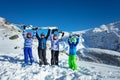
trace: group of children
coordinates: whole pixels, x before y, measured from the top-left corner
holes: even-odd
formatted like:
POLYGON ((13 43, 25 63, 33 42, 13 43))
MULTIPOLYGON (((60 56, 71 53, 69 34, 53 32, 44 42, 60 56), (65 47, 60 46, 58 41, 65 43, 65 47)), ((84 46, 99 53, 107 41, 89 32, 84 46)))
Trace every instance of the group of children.
MULTIPOLYGON (((51 47, 51 65, 58 65, 59 59, 59 42, 61 42, 64 35, 64 33, 63 31, 60 40, 57 35, 57 34, 54 33, 59 31, 57 30, 59 29, 53 29, 52 32, 51 36, 50 34, 50 29, 48 29, 48 32, 46 36, 45 35, 44 33, 41 33, 39 37, 39 34, 37 32, 38 29, 36 28, 32 29, 34 30, 34 34, 33 35, 29 32, 26 33, 26 26, 22 26, 24 27, 23 33, 24 41, 24 63, 25 61, 24 65, 26 66, 29 65, 28 60, 29 57, 31 66, 34 61, 34 59, 32 53, 32 44, 33 40, 37 37, 38 41, 38 51, 39 63, 40 67, 42 65, 48 65, 48 63, 46 57, 46 44, 47 40, 49 37, 50 35, 51 47)), ((79 42, 79 38, 74 36, 70 36, 68 40, 68 43, 70 47, 69 52, 69 61, 68 59, 69 68, 73 69, 74 70, 78 70, 77 64, 76 61, 76 47, 79 42)))

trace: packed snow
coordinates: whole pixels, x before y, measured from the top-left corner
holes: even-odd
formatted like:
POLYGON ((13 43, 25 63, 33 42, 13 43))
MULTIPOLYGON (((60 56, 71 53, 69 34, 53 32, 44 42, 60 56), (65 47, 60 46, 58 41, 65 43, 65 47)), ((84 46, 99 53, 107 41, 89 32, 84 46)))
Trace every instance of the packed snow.
MULTIPOLYGON (((6 25, 6 27, 5 28, 4 25, 0 26, 0 80, 120 80, 120 67, 104 64, 97 63, 85 61, 81 59, 80 58, 78 54, 77 62, 79 67, 79 69, 78 71, 74 71, 68 68, 68 46, 66 42, 62 42, 60 45, 60 49, 59 62, 59 66, 55 66, 47 65, 48 66, 43 65, 41 68, 38 63, 37 47, 37 45, 38 47, 36 38, 33 43, 33 54, 35 61, 35 62, 33 65, 25 67, 22 66, 24 62, 23 49, 23 45, 24 41, 22 36, 22 32, 18 31, 19 29, 16 28, 16 26, 12 25, 15 29, 16 30, 6 28, 8 27, 10 28, 11 25, 6 25), (19 38, 12 40, 8 38, 10 37, 17 34, 19 37, 19 38), (65 53, 64 51, 65 49, 65 53)), ((86 48, 87 46, 91 47, 90 46, 85 44, 86 39, 83 37, 86 32, 88 31, 84 31, 80 34, 82 34, 80 37, 80 42, 78 46, 77 45, 77 50, 86 48)), ((48 41, 47 44, 47 57, 49 64, 50 62, 51 56, 50 45, 50 41, 48 41)), ((5 21, 5 19, 0 19, 0 22, 5 21)), ((115 55, 120 55, 116 53, 115 53, 115 55)), ((66 37, 68 34, 66 31, 67 34, 66 37)), ((114 55, 114 52, 113 53, 114 55)))

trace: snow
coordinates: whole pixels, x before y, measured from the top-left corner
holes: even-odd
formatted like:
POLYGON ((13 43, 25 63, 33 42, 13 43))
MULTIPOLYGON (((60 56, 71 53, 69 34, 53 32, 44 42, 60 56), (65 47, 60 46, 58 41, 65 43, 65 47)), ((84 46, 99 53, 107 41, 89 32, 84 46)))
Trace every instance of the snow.
POLYGON ((84 49, 79 49, 77 52, 77 53, 79 60, 90 61, 90 62, 94 62, 102 64, 114 65, 115 66, 120 66, 120 53, 115 51, 103 49, 95 48, 82 48, 84 49))
POLYGON ((0 17, 0 24, 4 24, 4 23, 6 20, 4 18, 0 17))
MULTIPOLYGON (((34 40, 33 45, 33 54, 35 61, 35 62, 33 65, 25 67, 22 66, 24 62, 23 49, 23 45, 24 41, 22 37, 22 33, 17 31, 20 30, 16 28, 16 26, 14 26, 15 28, 15 30, 9 30, 10 28, 8 30, 9 25, 5 25, 8 27, 1 26, 0 29, 5 29, 0 31, 0 80, 120 80, 120 67, 103 64, 91 62, 84 61, 79 59, 79 55, 78 57, 77 60, 78 67, 79 65, 79 69, 78 71, 74 71, 68 68, 68 56, 65 52, 60 52, 59 59, 59 66, 55 66, 47 65, 48 66, 43 65, 42 67, 39 67, 38 61, 37 48, 37 40, 34 40), (19 37, 18 39, 12 40, 9 39, 10 36, 15 35, 16 33, 19 37), (14 48, 17 46, 17 49, 14 48)), ((82 34, 80 31, 81 36, 80 37, 80 42, 78 46, 77 45, 77 50, 86 48, 87 45, 85 43, 86 39, 84 38, 84 34, 87 34, 85 33, 91 30, 86 30, 88 31, 82 31, 82 34)), ((47 55, 48 63, 50 63, 51 57, 50 45, 51 45, 49 40, 47 43, 47 55)), ((68 51, 68 45, 66 42, 62 42, 60 45, 60 47, 61 51, 64 50, 68 51)), ((66 32, 66 37, 68 37, 69 33, 66 32)), ((116 55, 120 55, 117 53, 113 54, 116 55)), ((109 52, 108 53, 109 55, 109 52)))
POLYGON ((85 41, 84 40, 84 44, 87 44, 88 47, 93 48, 98 48, 107 49, 111 50, 120 51, 120 45, 119 47, 120 43, 120 24, 118 21, 117 23, 105 25, 103 25, 99 28, 97 28, 90 30, 83 34, 83 37, 85 41))

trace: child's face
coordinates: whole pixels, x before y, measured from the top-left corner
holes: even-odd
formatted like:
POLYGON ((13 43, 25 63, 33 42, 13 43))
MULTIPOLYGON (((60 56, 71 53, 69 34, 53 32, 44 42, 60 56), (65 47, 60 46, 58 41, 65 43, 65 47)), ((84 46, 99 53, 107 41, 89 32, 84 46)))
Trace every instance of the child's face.
POLYGON ((41 35, 41 38, 44 38, 44 35, 41 35))
POLYGON ((27 38, 31 38, 31 35, 29 34, 28 33, 27 38))
POLYGON ((56 40, 59 38, 57 36, 53 36, 53 39, 56 40))

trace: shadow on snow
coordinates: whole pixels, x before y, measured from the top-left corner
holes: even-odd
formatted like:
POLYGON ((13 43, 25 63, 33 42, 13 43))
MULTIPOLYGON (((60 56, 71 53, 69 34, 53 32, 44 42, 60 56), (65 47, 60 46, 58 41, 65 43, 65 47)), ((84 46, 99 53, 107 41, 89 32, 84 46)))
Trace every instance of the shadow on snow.
POLYGON ((18 63, 18 62, 22 64, 22 63, 25 61, 16 57, 12 57, 7 55, 3 55, 1 56, 0 57, 0 61, 4 61, 7 62, 7 61, 11 63, 18 63))

